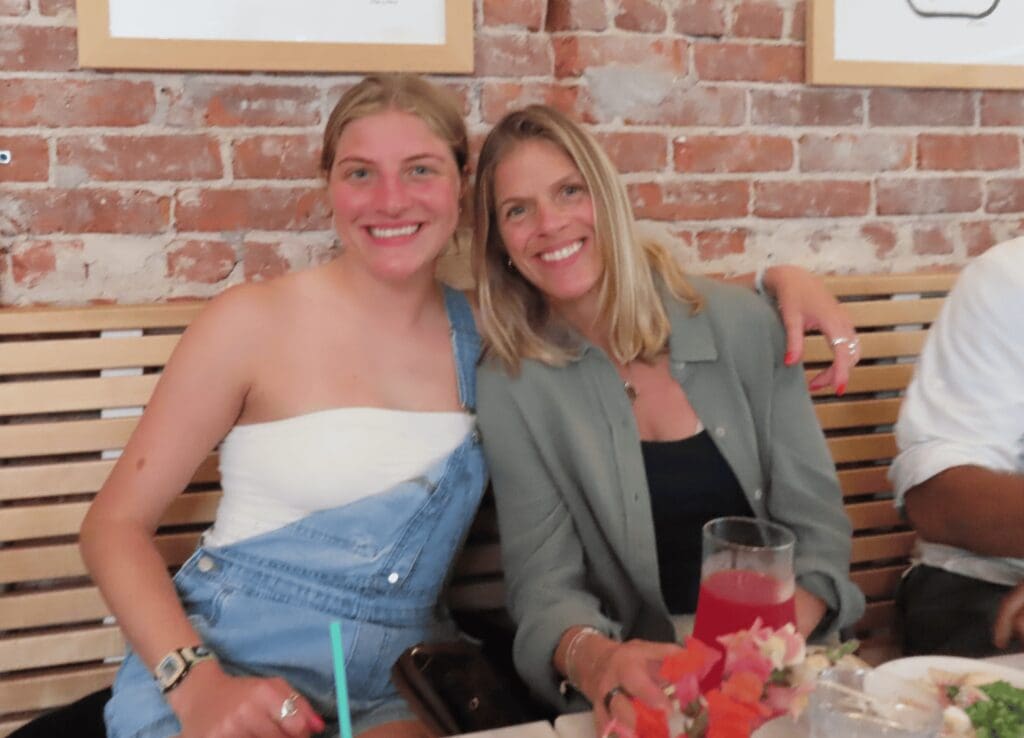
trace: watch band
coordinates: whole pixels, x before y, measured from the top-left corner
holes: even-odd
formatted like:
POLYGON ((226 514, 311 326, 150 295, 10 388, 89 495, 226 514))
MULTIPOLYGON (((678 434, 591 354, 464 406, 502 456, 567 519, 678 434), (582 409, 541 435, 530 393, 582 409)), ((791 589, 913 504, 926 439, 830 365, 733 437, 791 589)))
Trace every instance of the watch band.
POLYGON ((159 685, 161 693, 165 694, 179 685, 195 664, 215 658, 215 654, 205 646, 199 643, 199 645, 173 650, 163 657, 158 663, 154 671, 154 675, 159 685))

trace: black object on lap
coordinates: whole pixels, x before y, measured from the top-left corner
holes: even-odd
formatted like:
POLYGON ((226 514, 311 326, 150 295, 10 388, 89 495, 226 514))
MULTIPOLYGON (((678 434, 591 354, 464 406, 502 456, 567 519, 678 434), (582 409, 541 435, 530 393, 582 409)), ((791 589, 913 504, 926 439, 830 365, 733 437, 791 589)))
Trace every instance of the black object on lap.
POLYGON ((103 710, 111 695, 111 689, 107 687, 84 697, 70 704, 43 714, 10 734, 9 738, 62 738, 68 736, 79 738, 106 738, 106 734, 103 710))

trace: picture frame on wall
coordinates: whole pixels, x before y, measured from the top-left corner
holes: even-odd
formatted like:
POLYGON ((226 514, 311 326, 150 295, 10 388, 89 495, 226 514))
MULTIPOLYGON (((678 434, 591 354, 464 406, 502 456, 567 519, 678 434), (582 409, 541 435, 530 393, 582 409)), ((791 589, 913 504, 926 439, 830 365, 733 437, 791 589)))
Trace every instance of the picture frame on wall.
POLYGON ((820 85, 927 87, 935 88, 1024 89, 1024 42, 1020 30, 1024 28, 1024 3, 1019 0, 809 0, 807 22, 807 82, 820 85))
POLYGON ((231 71, 415 72, 470 73, 473 69, 473 0, 244 0, 77 0, 79 65, 90 68, 231 71))

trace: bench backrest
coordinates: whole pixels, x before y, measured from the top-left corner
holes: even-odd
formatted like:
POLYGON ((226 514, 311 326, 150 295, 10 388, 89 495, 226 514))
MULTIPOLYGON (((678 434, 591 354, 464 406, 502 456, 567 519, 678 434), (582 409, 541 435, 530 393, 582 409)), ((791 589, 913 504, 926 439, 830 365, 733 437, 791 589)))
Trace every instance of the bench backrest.
MULTIPOLYGON (((111 682, 124 648, 123 637, 86 572, 76 547, 77 532, 92 495, 99 489, 133 428, 180 333, 201 308, 202 303, 171 303, 140 306, 102 306, 0 310, 0 738, 40 711, 66 703, 111 682)), ((866 638, 865 650, 881 655, 892 652, 892 594, 914 539, 892 507, 886 469, 895 449, 891 428, 916 355, 954 274, 829 278, 831 289, 850 305, 863 342, 863 359, 841 400, 823 392, 814 400, 841 478, 848 511, 855 528, 853 575, 871 601, 857 631, 866 638)), ((454 610, 500 613, 505 602, 493 505, 485 502, 456 570, 448 597, 454 610)), ((187 491, 170 508, 157 535, 158 546, 172 569, 185 560, 214 516, 219 494, 216 452, 201 465, 187 491)), ((822 337, 807 338, 808 371, 831 355, 822 337)))

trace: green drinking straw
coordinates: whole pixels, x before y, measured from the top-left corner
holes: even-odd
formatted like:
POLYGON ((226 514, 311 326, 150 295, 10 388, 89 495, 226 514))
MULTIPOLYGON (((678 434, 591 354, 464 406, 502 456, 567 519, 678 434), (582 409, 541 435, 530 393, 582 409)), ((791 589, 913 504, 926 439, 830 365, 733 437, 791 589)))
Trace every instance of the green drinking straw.
POLYGON ((341 633, 341 625, 339 621, 332 621, 330 625, 330 631, 336 690, 336 695, 340 733, 340 738, 352 738, 352 731, 347 686, 344 663, 345 663, 341 633))

